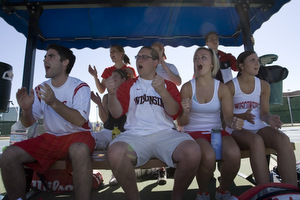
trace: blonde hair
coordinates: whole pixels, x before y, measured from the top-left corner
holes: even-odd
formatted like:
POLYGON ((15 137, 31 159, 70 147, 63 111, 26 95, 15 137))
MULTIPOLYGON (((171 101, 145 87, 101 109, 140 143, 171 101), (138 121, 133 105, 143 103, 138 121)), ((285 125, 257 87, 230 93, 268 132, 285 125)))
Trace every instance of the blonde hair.
POLYGON ((198 47, 200 48, 197 48, 194 54, 193 59, 194 60, 196 55, 198 52, 198 51, 203 50, 207 50, 209 53, 210 51, 213 67, 211 71, 211 74, 214 79, 216 75, 219 70, 219 60, 215 52, 210 48, 202 47, 198 47))

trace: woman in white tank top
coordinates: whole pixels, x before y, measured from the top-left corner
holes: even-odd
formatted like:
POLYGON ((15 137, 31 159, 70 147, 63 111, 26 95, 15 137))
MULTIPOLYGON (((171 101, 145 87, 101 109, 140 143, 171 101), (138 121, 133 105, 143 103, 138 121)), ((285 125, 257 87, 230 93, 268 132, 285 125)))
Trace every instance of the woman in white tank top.
POLYGON ((255 77, 258 73, 260 66, 258 55, 253 51, 245 51, 238 56, 237 63, 240 75, 228 83, 227 84, 233 97, 235 116, 239 117, 245 120, 245 124, 243 129, 239 131, 228 129, 225 130, 231 131, 234 138, 237 142, 241 149, 250 149, 250 161, 254 176, 257 184, 268 183, 270 182, 268 165, 265 156, 265 147, 273 148, 277 151, 278 159, 279 172, 282 178, 282 182, 292 184, 297 186, 296 167, 295 156, 290 144, 289 137, 279 130, 282 124, 278 115, 271 115, 269 112, 269 107, 270 87, 268 83, 255 77))
MULTIPOLYGON (((221 119, 220 117, 221 109, 224 116, 224 120, 227 125, 232 127, 237 130, 241 130, 243 126, 243 120, 236 118, 234 120, 232 98, 226 85, 213 78, 218 70, 218 59, 212 50, 202 47, 197 49, 194 55, 194 79, 184 84, 181 91, 183 111, 178 120, 178 125, 184 126, 184 130, 192 136, 200 146, 201 152, 201 161, 196 176, 199 188, 196 200, 209 199, 208 186, 216 165, 216 158, 215 153, 210 143, 211 128, 221 127, 221 119)), ((226 131, 222 130, 222 157, 220 169, 221 176, 220 185, 216 193, 216 199, 226 199, 231 196, 229 189, 240 167, 240 149, 232 137, 226 131)))

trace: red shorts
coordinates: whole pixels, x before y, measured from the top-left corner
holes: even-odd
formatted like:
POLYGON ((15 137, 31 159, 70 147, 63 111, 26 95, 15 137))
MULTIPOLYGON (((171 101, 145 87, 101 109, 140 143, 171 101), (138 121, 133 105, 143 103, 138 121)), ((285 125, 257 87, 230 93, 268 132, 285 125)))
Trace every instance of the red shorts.
MULTIPOLYGON (((186 132, 195 140, 199 139, 201 138, 207 140, 210 144, 211 140, 211 136, 210 132, 204 131, 194 131, 192 132, 186 132)), ((227 136, 232 136, 229 133, 224 130, 221 130, 221 135, 222 137, 227 136)))
POLYGON ((57 136, 51 134, 45 133, 37 137, 22 141, 14 144, 24 150, 37 161, 33 163, 26 163, 25 165, 40 173, 44 172, 53 164, 59 159, 66 159, 67 161, 69 147, 74 143, 83 143, 87 145, 91 153, 94 151, 95 141, 90 132, 86 131, 87 132, 81 132, 73 133, 69 135, 57 136))

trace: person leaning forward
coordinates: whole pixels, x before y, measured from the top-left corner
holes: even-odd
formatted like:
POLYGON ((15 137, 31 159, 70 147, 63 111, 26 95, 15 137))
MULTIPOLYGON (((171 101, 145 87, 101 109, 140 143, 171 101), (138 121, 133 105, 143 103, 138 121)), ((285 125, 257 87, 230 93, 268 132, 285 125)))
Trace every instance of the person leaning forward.
POLYGON ((124 83, 117 89, 114 81, 110 78, 106 79, 106 84, 108 91, 108 107, 113 117, 117 118, 124 114, 127 114, 127 120, 124 127, 126 131, 121 134, 111 142, 108 151, 108 159, 112 170, 116 178, 127 196, 131 200, 141 200, 137 186, 134 167, 138 167, 144 164, 151 158, 157 158, 163 161, 170 167, 177 167, 176 171, 172 197, 173 200, 179 200, 183 199, 184 194, 195 176, 200 160, 201 155, 199 147, 188 134, 179 132, 173 129, 173 121, 182 111, 180 94, 175 84, 164 79, 156 74, 155 70, 159 61, 158 53, 153 49, 149 47, 142 47, 136 57, 136 66, 140 77, 129 80, 124 83))
POLYGON ((30 91, 29 95, 24 87, 18 90, 16 96, 17 100, 22 111, 20 120, 25 127, 29 127, 39 119, 43 118, 46 132, 40 136, 16 143, 5 150, 2 155, 1 160, 1 172, 3 180, 9 199, 26 199, 25 194, 25 180, 24 165, 25 165, 40 173, 44 173, 56 160, 61 159, 69 158, 73 172, 73 180, 75 195, 76 199, 85 200, 90 200, 92 184, 92 175, 91 154, 94 149, 95 142, 90 132, 91 128, 88 121, 90 108, 90 89, 88 85, 80 80, 69 75, 75 61, 75 57, 70 49, 54 44, 47 46, 47 52, 44 59, 45 77, 49 79, 30 91))

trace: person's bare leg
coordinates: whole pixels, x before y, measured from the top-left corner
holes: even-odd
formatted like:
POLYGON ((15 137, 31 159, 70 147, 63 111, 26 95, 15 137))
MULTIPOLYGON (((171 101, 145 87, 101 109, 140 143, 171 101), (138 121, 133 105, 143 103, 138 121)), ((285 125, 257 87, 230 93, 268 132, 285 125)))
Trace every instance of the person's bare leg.
POLYGON ((173 154, 173 159, 175 163, 178 163, 175 173, 174 180, 174 184, 172 196, 172 200, 182 200, 185 193, 187 189, 191 183, 197 171, 201 157, 201 154, 199 146, 196 142, 189 140, 190 141, 185 141, 178 145, 173 154))
POLYGON ((1 171, 2 179, 8 195, 9 199, 17 199, 19 198, 26 199, 26 180, 24 168, 23 163, 30 162, 34 162, 34 159, 26 152, 22 149, 16 146, 9 146, 3 153, 0 160, 1 166, 1 171))
POLYGON ((91 156, 90 151, 87 145, 83 143, 75 143, 70 146, 69 151, 69 156, 72 164, 73 172, 73 181, 75 196, 77 200, 90 200, 92 185, 92 171, 91 156))
POLYGON ((216 163, 214 150, 213 149, 208 141, 204 139, 199 139, 195 141, 199 144, 201 151, 201 159, 199 167, 197 171, 196 177, 199 189, 199 193, 203 193, 203 192, 207 193, 209 190, 209 183, 213 175, 213 173, 215 170, 216 163))
POLYGON ((277 159, 279 172, 283 183, 288 183, 297 186, 296 162, 295 155, 291 146, 289 137, 287 135, 280 131, 276 129, 270 127, 266 127, 258 131, 258 134, 262 136, 264 140, 266 146, 275 149, 277 152, 277 159))
POLYGON ((246 149, 250 151, 250 162, 253 173, 257 184, 269 183, 270 181, 269 175, 269 171, 265 154, 265 145, 263 139, 260 135, 244 130, 240 131, 234 131, 232 135, 240 147, 242 149, 246 149))
POLYGON ((238 146, 234 140, 231 136, 226 136, 222 137, 222 159, 220 169, 221 178, 220 183, 219 191, 224 191, 229 190, 232 183, 237 174, 240 167, 240 150, 238 146))
POLYGON ((126 143, 122 142, 116 142, 109 147, 108 152, 108 158, 111 168, 112 171, 118 182, 123 189, 129 200, 140 200, 140 197, 139 192, 137 187, 135 169, 134 170, 134 165, 136 165, 137 156, 133 149, 126 143))

